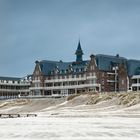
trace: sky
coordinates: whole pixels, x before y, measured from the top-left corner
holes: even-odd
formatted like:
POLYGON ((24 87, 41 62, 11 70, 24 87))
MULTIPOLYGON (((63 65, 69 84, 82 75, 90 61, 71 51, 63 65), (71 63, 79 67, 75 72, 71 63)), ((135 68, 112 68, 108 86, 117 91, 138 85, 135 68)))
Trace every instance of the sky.
POLYGON ((140 0, 0 0, 0 76, 11 76, 22 77, 27 75, 32 74, 34 69, 36 60, 52 60, 75 61, 75 51, 77 47, 79 39, 80 39, 81 44, 84 54, 83 58, 87 60, 91 54, 103 54, 114 55, 118 54, 129 59, 140 59, 140 0))

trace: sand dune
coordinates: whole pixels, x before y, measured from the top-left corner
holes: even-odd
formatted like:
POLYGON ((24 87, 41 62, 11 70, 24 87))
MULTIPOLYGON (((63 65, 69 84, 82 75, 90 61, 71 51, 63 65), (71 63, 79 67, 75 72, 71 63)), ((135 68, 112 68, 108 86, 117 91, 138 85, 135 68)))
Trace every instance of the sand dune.
POLYGON ((64 98, 60 99, 41 99, 19 100, 14 100, 0 101, 0 113, 19 113, 34 112, 38 114, 38 116, 33 118, 18 118, 0 119, 0 135, 2 140, 24 140, 22 139, 29 140, 33 139, 42 140, 79 140, 107 140, 105 139, 114 140, 136 140, 140 139, 140 112, 139 93, 135 93, 132 95, 129 93, 125 93, 125 95, 120 94, 116 94, 108 94, 96 95, 90 94, 78 95, 73 97, 69 97, 69 99, 64 98))
POLYGON ((112 111, 112 110, 116 111, 120 110, 121 111, 138 111, 140 110, 139 106, 140 100, 140 93, 118 93, 120 94, 113 93, 109 93, 107 94, 81 94, 74 96, 73 95, 67 98, 54 98, 26 99, 16 99, 12 100, 0 101, 0 113, 17 113, 36 112, 40 112, 43 110, 51 110, 55 109, 55 110, 67 108, 73 108, 87 109, 91 109, 95 112, 104 111, 112 111), (135 106, 136 104, 136 108, 135 106))

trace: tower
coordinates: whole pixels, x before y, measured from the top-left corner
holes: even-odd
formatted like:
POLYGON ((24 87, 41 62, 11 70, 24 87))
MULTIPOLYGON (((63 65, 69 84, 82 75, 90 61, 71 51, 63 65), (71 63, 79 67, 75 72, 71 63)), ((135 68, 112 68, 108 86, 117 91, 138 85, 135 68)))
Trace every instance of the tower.
POLYGON ((76 57, 76 62, 80 62, 83 61, 82 54, 83 56, 83 52, 81 48, 80 39, 78 45, 76 52, 75 51, 76 57))

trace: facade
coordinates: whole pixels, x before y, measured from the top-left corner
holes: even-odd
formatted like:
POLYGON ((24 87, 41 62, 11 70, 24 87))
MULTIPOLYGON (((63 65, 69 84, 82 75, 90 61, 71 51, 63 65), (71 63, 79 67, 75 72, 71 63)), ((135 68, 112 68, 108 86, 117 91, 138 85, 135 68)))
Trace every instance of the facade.
POLYGON ((114 56, 99 54, 90 56, 90 60, 83 60, 83 52, 81 46, 80 41, 79 41, 77 49, 75 53, 76 57, 76 60, 72 62, 54 61, 50 61, 46 60, 38 61, 34 62, 36 63, 34 71, 32 77, 32 82, 30 90, 30 95, 35 96, 44 96, 53 97, 66 96, 72 94, 76 94, 82 92, 91 92, 89 91, 98 92, 116 92, 132 90, 139 90, 140 88, 140 76, 138 77, 134 76, 140 74, 140 61, 136 60, 128 60, 125 58, 118 55, 114 56), (137 80, 134 79, 136 78, 137 80))
POLYGON ((22 78, 8 77, 0 77, 0 99, 7 99, 14 98, 25 97, 29 95, 30 89, 29 91, 30 84, 29 79, 28 81, 27 77, 22 78))
POLYGON ((42 96, 51 96, 49 97, 56 96, 66 96, 75 93, 83 92, 88 91, 100 91, 101 89, 100 84, 97 83, 97 78, 96 74, 98 73, 98 70, 96 66, 95 57, 94 55, 91 55, 91 60, 89 61, 83 61, 82 57, 83 53, 82 49, 81 48, 80 42, 79 41, 78 47, 75 54, 76 54, 76 61, 74 62, 51 61, 44 60, 39 62, 40 61, 36 61, 36 64, 35 69, 33 73, 32 80, 32 85, 30 89, 31 91, 31 95, 42 96))

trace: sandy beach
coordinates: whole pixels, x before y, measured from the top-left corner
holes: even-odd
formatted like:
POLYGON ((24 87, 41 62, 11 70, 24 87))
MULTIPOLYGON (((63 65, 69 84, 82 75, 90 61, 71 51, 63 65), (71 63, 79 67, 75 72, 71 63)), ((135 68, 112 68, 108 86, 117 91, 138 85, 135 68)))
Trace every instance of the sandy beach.
POLYGON ((39 116, 35 117, 8 118, 4 119, 4 118, 0 119, 0 135, 2 140, 21 140, 36 139, 40 140, 44 139, 55 140, 107 140, 105 139, 114 140, 138 140, 140 137, 140 103, 130 106, 122 105, 118 105, 118 99, 114 98, 107 100, 101 101, 95 104, 87 104, 91 98, 91 95, 82 95, 70 100, 64 99, 66 98, 60 99, 41 99, 25 100, 15 101, 17 100, 9 101, 1 101, 0 104, 1 109, 0 110, 1 113, 29 113, 35 113, 39 116), (3 105, 7 103, 7 105, 3 105))

